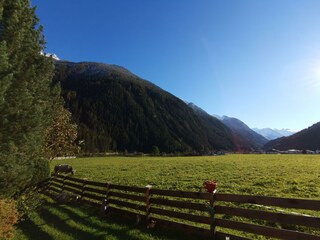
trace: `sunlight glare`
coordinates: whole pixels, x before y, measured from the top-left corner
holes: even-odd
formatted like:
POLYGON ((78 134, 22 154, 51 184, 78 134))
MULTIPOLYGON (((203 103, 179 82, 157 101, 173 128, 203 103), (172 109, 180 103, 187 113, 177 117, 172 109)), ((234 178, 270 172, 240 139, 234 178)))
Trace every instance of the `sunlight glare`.
POLYGON ((310 82, 312 83, 312 87, 316 87, 316 88, 320 87, 320 60, 316 61, 312 64, 312 73, 311 80, 310 82))

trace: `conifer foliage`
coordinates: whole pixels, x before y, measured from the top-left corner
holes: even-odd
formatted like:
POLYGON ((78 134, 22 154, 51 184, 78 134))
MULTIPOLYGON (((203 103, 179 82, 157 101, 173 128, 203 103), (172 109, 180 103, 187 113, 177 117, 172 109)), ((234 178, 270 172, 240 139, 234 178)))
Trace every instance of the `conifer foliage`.
POLYGON ((48 161, 45 157, 44 144, 45 131, 51 123, 54 109, 54 102, 59 102, 59 91, 51 85, 54 68, 52 59, 45 57, 40 54, 44 47, 45 42, 42 33, 42 27, 38 25, 38 19, 35 14, 35 9, 30 7, 30 0, 0 0, 0 197, 10 197, 30 184, 35 183, 44 178, 48 175, 49 171, 48 161))

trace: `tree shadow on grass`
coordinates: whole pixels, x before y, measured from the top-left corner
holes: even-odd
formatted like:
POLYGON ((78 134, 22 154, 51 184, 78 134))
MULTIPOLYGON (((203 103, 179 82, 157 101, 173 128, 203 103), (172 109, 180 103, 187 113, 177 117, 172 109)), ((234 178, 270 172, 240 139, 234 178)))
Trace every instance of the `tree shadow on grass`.
POLYGON ((26 239, 39 240, 53 240, 55 239, 42 229, 41 229, 40 225, 35 224, 32 220, 29 219, 19 223, 17 226, 18 229, 22 231, 22 233, 28 238, 26 239))

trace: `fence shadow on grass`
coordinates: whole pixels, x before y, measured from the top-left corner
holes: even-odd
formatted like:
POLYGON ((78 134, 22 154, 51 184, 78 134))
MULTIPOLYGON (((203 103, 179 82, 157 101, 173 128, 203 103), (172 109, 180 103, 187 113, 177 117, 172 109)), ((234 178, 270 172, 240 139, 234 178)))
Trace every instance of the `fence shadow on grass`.
POLYGON ((91 227, 97 230, 102 232, 106 232, 110 235, 115 236, 119 239, 131 239, 138 240, 139 238, 135 236, 131 236, 128 232, 134 229, 139 230, 142 234, 149 235, 151 239, 157 238, 171 240, 183 239, 186 240, 194 240, 194 238, 187 238, 184 234, 178 233, 174 231, 168 231, 164 232, 161 230, 153 229, 151 230, 146 228, 145 224, 139 225, 131 221, 121 218, 114 217, 110 219, 101 216, 97 217, 99 214, 95 208, 90 207, 86 209, 85 207, 81 206, 77 206, 76 210, 69 206, 61 205, 59 209, 62 212, 67 215, 72 219, 77 219, 77 223, 83 224, 83 225, 91 227), (81 211, 81 215, 85 215, 85 218, 78 215, 79 214, 75 213, 81 211), (121 225, 123 230, 118 230, 121 225), (115 223, 116 227, 112 227, 115 223), (93 218, 95 221, 93 222, 93 218))
POLYGON ((29 240, 54 240, 56 239, 54 231, 68 235, 70 239, 85 240, 89 239, 96 240, 103 240, 108 239, 108 236, 116 237, 116 239, 136 240, 154 239, 175 240, 180 239, 189 240, 185 236, 179 235, 173 232, 168 232, 164 233, 158 230, 150 230, 143 226, 135 225, 135 223, 121 219, 110 219, 103 217, 97 217, 97 210, 88 207, 69 205, 62 205, 55 203, 48 203, 38 211, 38 221, 31 220, 21 223, 17 226, 29 240), (132 234, 132 230, 138 230, 144 237, 135 236, 132 234), (53 232, 46 232, 44 225, 48 225, 53 232))
POLYGON ((31 220, 27 220, 18 224, 17 227, 25 236, 27 239, 38 240, 54 240, 54 238, 48 233, 41 228, 41 225, 38 225, 31 220))
MULTIPOLYGON (((80 240, 95 239, 100 240, 106 239, 106 236, 111 234, 116 236, 120 239, 130 239, 130 236, 126 235, 124 231, 111 229, 107 227, 103 228, 99 227, 94 224, 90 223, 90 221, 87 221, 83 218, 79 216, 74 216, 66 219, 62 219, 47 209, 42 209, 39 215, 49 224, 51 224, 56 229, 61 232, 65 233, 70 236, 74 237, 74 239, 80 240), (70 224, 71 220, 77 224, 70 224), (83 230, 87 228, 89 230, 83 230)), ((61 207, 58 207, 58 210, 61 211, 61 207)))

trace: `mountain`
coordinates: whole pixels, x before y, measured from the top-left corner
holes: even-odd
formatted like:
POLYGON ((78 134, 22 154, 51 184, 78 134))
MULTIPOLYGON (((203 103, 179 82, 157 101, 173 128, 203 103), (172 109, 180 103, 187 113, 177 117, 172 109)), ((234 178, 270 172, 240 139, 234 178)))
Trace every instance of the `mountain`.
POLYGON ((230 132, 220 124, 210 129, 186 103, 148 81, 144 80, 122 67, 108 64, 85 62, 76 63, 63 61, 56 61, 56 67, 54 81, 61 84, 62 92, 66 105, 72 113, 75 121, 79 127, 79 139, 83 139, 85 144, 83 148, 84 152, 133 151, 149 152, 156 145, 162 152, 174 153, 173 152, 196 153, 217 150, 234 150, 235 146, 230 132))
POLYGON ((296 132, 289 129, 278 129, 264 128, 262 129, 254 128, 251 130, 253 130, 259 134, 263 136, 267 139, 270 140, 274 140, 274 139, 286 136, 289 136, 295 133, 296 132))
POLYGON ((251 129, 244 123, 238 119, 225 116, 223 116, 221 121, 232 130, 234 142, 235 142, 238 150, 242 149, 247 151, 258 150, 262 149, 262 148, 268 141, 266 138, 257 133, 251 129))
POLYGON ((219 128, 219 129, 223 129, 222 124, 231 132, 233 141, 235 143, 237 151, 243 152, 262 149, 263 145, 269 141, 263 137, 252 130, 244 123, 238 119, 225 116, 221 117, 217 115, 210 115, 205 111, 199 107, 192 103, 188 103, 189 107, 191 107, 199 117, 204 123, 209 130, 214 126, 219 126, 219 128), (210 123, 214 123, 212 127, 210 123), (219 125, 219 121, 220 123, 220 127, 219 125))
POLYGON ((278 139, 273 140, 267 143, 264 147, 265 150, 275 149, 282 150, 294 149, 307 150, 315 150, 320 149, 320 122, 318 122, 310 127, 292 135, 287 137, 283 137, 278 139))
MULTIPOLYGON (((205 127, 207 132, 211 135, 215 135, 215 138, 218 144, 220 142, 222 143, 226 141, 225 139, 227 135, 228 137, 228 144, 232 145, 235 150, 235 144, 233 137, 233 134, 230 128, 228 127, 221 121, 217 118, 209 114, 205 111, 199 107, 192 103, 187 103, 190 108, 194 111, 199 118, 201 122, 205 127)), ((244 149, 236 149, 236 150, 240 150, 242 151, 244 149)))

